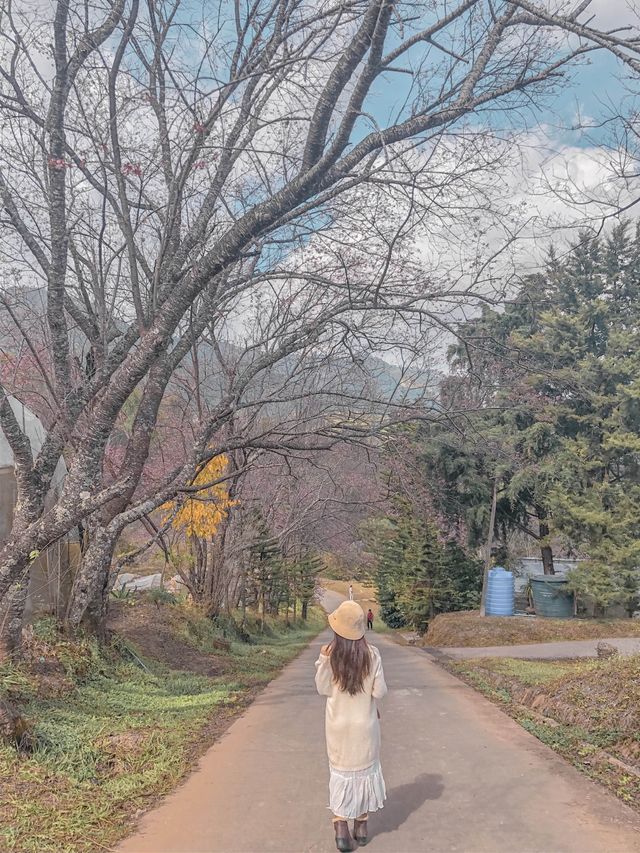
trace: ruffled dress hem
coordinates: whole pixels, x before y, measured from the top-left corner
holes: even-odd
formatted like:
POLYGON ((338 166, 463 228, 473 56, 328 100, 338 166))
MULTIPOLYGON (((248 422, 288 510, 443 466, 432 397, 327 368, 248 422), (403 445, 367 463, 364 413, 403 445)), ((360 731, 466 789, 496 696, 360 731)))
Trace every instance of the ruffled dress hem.
POLYGON ((355 819, 366 813, 373 812, 383 808, 386 797, 386 790, 380 762, 376 762, 365 769, 352 771, 339 770, 330 766, 329 799, 329 808, 334 815, 349 819, 355 819))

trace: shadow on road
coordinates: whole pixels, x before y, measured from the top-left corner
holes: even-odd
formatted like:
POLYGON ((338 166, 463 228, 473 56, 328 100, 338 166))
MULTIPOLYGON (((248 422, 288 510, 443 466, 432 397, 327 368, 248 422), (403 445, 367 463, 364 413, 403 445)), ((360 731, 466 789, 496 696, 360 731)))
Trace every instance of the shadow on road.
POLYGON ((389 792, 387 801, 383 810, 375 816, 375 834, 380 835, 395 831, 417 810, 428 800, 435 800, 441 798, 444 788, 440 774, 425 774, 418 775, 412 782, 397 787, 389 792))

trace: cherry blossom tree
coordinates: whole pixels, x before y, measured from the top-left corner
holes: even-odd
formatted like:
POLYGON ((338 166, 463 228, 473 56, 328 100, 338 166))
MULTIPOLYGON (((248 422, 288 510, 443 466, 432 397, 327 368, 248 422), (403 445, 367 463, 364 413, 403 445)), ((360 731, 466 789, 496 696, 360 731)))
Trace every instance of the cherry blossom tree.
POLYGON ((635 34, 600 31, 589 23, 588 3, 551 10, 526 0, 463 0, 456 4, 362 0, 259 0, 248 6, 232 0, 201 0, 201 16, 178 0, 99 0, 92 4, 58 0, 34 15, 28 0, 1 3, 0 68, 0 198, 3 209, 0 257, 11 284, 2 304, 12 306, 12 293, 42 291, 48 358, 35 361, 50 412, 48 438, 36 457, 0 389, 0 423, 13 451, 18 493, 12 530, 0 553, 0 598, 21 582, 33 551, 43 549, 84 520, 91 535, 76 582, 69 621, 77 625, 92 600, 104 590, 114 544, 123 528, 191 485, 209 459, 242 446, 296 446, 301 432, 256 417, 308 393, 307 376, 325 375, 324 422, 318 440, 372 431, 408 402, 397 395, 410 384, 404 376, 390 392, 383 412, 363 364, 367 354, 399 348, 402 368, 419 356, 430 329, 445 326, 452 301, 483 297, 491 248, 456 282, 427 269, 406 251, 417 229, 468 217, 492 204, 486 178, 499 162, 495 116, 505 116, 503 133, 591 50, 608 50, 635 73, 640 61, 635 34), (257 320, 234 357, 219 352, 221 394, 205 409, 194 408, 192 446, 153 489, 141 487, 159 413, 176 375, 204 340, 218 351, 250 307, 257 320), (136 405, 119 462, 107 470, 106 459, 124 409, 135 394, 136 405), (61 496, 45 513, 44 497, 62 455, 69 469, 61 496), (377 93, 395 79, 403 98, 388 114, 375 108, 377 93), (359 377, 328 394, 342 358, 359 377), (458 152, 460 169, 443 168, 443 152, 458 152), (373 405, 377 416, 363 421, 363 410, 373 405), (365 235, 370 248, 355 245, 365 235))

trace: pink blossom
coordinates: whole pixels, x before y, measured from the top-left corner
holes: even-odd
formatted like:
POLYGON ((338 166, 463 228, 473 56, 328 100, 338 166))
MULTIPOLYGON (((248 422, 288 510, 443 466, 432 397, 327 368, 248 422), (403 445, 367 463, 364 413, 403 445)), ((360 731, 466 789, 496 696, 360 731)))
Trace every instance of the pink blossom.
POLYGON ((133 164, 128 162, 123 165, 122 170, 122 174, 126 176, 133 175, 138 177, 142 177, 142 169, 140 164, 138 163, 133 164))
POLYGON ((59 171, 72 166, 72 163, 62 158, 58 158, 48 157, 48 164, 51 168, 59 171))

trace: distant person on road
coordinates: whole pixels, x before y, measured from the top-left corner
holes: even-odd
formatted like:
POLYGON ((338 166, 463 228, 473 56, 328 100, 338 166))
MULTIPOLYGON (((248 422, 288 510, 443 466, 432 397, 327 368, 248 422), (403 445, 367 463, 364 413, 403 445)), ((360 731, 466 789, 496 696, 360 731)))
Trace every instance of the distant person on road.
POLYGON ((368 813, 383 808, 386 792, 380 762, 380 716, 376 701, 387 693, 380 653, 377 648, 368 644, 365 638, 365 613, 357 601, 345 601, 328 617, 335 636, 330 644, 323 646, 316 664, 315 682, 319 694, 327 697, 325 719, 326 742, 330 768, 329 807, 333 814, 336 846, 339 851, 353 851, 353 839, 362 847, 368 840, 367 823, 368 813), (354 820, 352 839, 348 820, 354 820))
POLYGON ((368 631, 373 629, 373 624, 374 616, 373 612, 371 608, 370 607, 367 613, 367 627, 368 631))
POLYGON ((351 582, 349 585, 349 600, 353 600, 353 588, 351 582))

